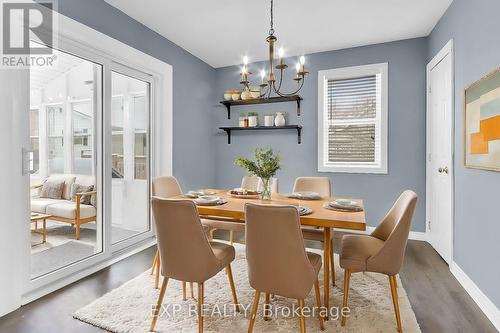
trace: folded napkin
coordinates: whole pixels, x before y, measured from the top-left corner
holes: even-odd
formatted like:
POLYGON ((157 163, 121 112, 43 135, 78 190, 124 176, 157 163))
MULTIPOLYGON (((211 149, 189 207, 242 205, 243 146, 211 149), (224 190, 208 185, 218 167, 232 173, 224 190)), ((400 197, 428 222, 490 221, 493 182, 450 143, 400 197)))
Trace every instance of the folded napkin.
POLYGON ((193 201, 198 205, 210 206, 221 205, 227 202, 227 200, 223 198, 216 196, 200 196, 193 201))
POLYGON ((303 200, 320 200, 323 198, 316 192, 295 192, 287 196, 290 198, 291 198, 303 200))
POLYGON ((297 208, 300 216, 307 215, 311 214, 313 212, 311 208, 302 206, 301 206, 297 207, 297 208))

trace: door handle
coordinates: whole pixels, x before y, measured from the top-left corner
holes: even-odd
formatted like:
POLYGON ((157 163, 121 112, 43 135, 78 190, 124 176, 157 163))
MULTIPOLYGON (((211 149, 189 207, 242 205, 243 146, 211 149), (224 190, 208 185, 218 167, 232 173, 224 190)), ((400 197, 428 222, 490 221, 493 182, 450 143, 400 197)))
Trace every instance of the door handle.
POLYGON ((445 168, 440 167, 438 170, 439 173, 444 173, 448 174, 449 170, 448 167, 443 167, 445 168))

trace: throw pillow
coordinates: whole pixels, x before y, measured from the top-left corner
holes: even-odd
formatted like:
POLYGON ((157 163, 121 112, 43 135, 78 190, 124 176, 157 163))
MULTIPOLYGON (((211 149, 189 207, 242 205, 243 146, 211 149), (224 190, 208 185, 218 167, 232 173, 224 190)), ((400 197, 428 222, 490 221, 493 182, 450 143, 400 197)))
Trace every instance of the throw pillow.
POLYGON ((64 187, 64 181, 50 180, 44 182, 40 191, 40 198, 42 198, 61 199, 64 187))
MULTIPOLYGON (((72 201, 76 201, 76 194, 79 193, 89 192, 93 191, 94 186, 92 185, 83 185, 75 183, 74 183, 72 184, 71 185, 71 199, 72 201)), ((91 201, 91 196, 93 195, 82 195, 80 201, 81 204, 90 205, 91 201)))

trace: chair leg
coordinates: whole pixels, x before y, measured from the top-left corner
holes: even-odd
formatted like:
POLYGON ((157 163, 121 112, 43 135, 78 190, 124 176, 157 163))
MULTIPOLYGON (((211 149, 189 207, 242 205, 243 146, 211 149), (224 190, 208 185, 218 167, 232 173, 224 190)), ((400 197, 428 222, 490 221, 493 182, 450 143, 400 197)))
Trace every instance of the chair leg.
POLYGON ((185 301, 187 300, 186 295, 186 282, 184 281, 182 281, 182 300, 185 301))
POLYGON ((322 307, 321 302, 321 298, 318 279, 317 278, 314 285, 316 301, 316 305, 318 309, 318 315, 320 326, 321 331, 325 330, 324 321, 324 319, 322 315, 321 314, 321 309, 322 307))
POLYGON ((203 309, 204 291, 204 284, 202 283, 198 283, 198 331, 199 333, 203 333, 203 309))
POLYGON ((158 289, 160 276, 160 262, 161 260, 159 255, 156 262, 155 275, 155 289, 158 289))
MULTIPOLYGON (((349 289, 350 277, 351 273, 349 269, 345 269, 344 276, 344 286, 343 305, 341 311, 343 314, 343 309, 347 307, 348 301, 349 289)), ((347 318, 344 316, 342 316, 341 322, 341 326, 345 326, 346 320, 347 318)))
POLYGON ((80 240, 80 225, 77 221, 76 224, 76 240, 80 240))
POLYGON ((232 293, 233 301, 234 305, 235 303, 235 308, 237 312, 240 312, 240 309, 237 297, 235 286, 233 278, 232 270, 230 264, 226 267, 226 272, 228 277, 232 293))
POLYGON ((270 306, 270 295, 269 293, 265 293, 264 311, 264 319, 265 321, 269 321, 271 319, 267 316, 267 312, 270 306))
POLYGON ((389 276, 389 280, 390 284, 393 303, 396 318, 398 330, 399 333, 403 333, 401 322, 399 306, 398 302, 397 283, 396 276, 389 276))
POLYGON ((155 271, 157 259, 158 259, 158 250, 157 250, 154 257, 151 269, 151 271, 150 275, 153 275, 155 271))
POLYGON ((233 241, 234 233, 231 229, 230 231, 230 245, 233 245, 233 241))
POLYGON ((299 305, 299 312, 300 328, 300 332, 302 333, 306 333, 305 318, 303 314, 303 310, 305 306, 304 304, 304 300, 303 299, 299 299, 298 301, 299 305))
POLYGON ((330 263, 331 268, 331 272, 332 286, 335 287, 335 282, 336 278, 335 273, 335 266, 334 261, 335 263, 334 254, 333 241, 332 239, 332 243, 330 247, 330 257, 331 265, 330 263))
POLYGON ((252 333, 256 317, 260 296, 260 292, 256 290, 254 300, 250 316, 250 320, 248 329, 247 333, 252 333))
POLYGON ((194 291, 193 282, 188 283, 190 284, 190 294, 192 299, 196 298, 194 296, 194 291))
POLYGON ((155 309, 149 331, 152 332, 154 331, 157 323, 158 317, 158 315, 160 311, 164 296, 167 287, 168 279, 167 277, 164 277, 160 291, 157 303, 157 305, 155 309))

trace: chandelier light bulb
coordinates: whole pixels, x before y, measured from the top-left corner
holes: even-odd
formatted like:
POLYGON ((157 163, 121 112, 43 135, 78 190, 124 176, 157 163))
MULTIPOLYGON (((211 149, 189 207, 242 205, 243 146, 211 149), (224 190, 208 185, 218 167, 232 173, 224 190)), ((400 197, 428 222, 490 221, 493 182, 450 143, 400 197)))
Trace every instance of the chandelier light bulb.
POLYGON ((246 65, 248 64, 248 59, 249 61, 248 56, 244 56, 243 59, 243 64, 246 65))
POLYGON ((305 57, 303 56, 302 55, 299 59, 301 65, 304 65, 305 63, 305 57))
POLYGON ((284 56, 284 50, 283 48, 279 48, 278 55, 279 53, 279 57, 281 60, 284 56))
POLYGON ((300 71, 300 67, 301 67, 300 63, 296 63, 296 67, 295 65, 296 69, 296 71, 299 72, 300 71))
POLYGON ((261 78, 264 79, 266 74, 265 70, 261 70, 260 73, 261 78))

